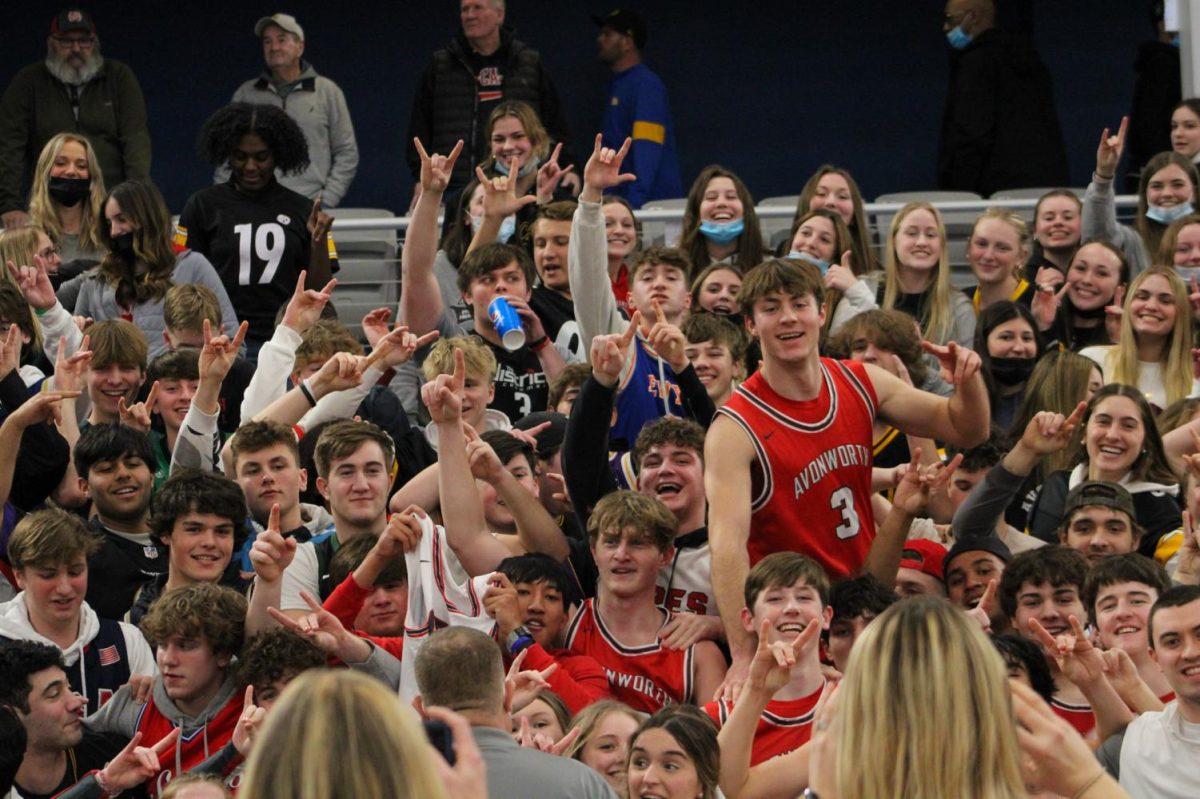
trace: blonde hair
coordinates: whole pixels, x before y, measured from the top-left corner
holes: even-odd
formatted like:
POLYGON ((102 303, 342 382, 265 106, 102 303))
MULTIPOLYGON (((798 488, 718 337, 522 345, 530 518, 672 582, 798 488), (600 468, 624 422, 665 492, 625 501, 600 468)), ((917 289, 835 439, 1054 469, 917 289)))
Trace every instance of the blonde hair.
MULTIPOLYGON (((529 104, 519 101, 504 101, 495 107, 489 116, 486 126, 485 133, 489 146, 495 125, 501 118, 510 117, 518 120, 530 142, 533 155, 542 162, 547 158, 550 148, 550 137, 537 113, 529 104)), ((495 169, 495 158, 490 156, 484 171, 495 169)))
POLYGON ((16 265, 33 265, 37 250, 38 234, 46 234, 43 229, 35 225, 31 225, 20 228, 0 229, 0 267, 4 267, 3 274, 0 278, 14 286, 18 285, 5 265, 10 260, 16 265))
POLYGON ((84 149, 88 163, 90 186, 87 199, 81 203, 82 211, 79 245, 82 251, 103 251, 105 247, 100 239, 98 229, 104 219, 103 210, 106 194, 102 171, 93 148, 87 138, 76 133, 64 132, 56 135, 47 142, 40 153, 34 170, 29 203, 29 214, 32 222, 45 230, 48 236, 56 243, 60 241, 63 233, 58 214, 57 205, 49 193, 49 172, 66 142, 78 142, 84 149))
POLYGON ((604 718, 615 713, 623 714, 629 717, 639 726, 644 717, 624 703, 614 699, 605 699, 591 704, 582 709, 573 719, 568 732, 573 729, 580 729, 579 735, 568 747, 563 756, 578 760, 581 759, 583 749, 593 737, 596 729, 604 718))
POLYGON ((308 670, 290 682, 270 714, 249 759, 239 794, 240 799, 268 799, 279 796, 301 799, 365 798, 370 797, 447 799, 447 793, 438 776, 431 749, 413 711, 377 680, 349 670, 308 670))
POLYGON ((163 303, 162 316, 165 327, 171 332, 200 332, 203 328, 203 321, 207 319, 215 330, 222 325, 222 313, 218 297, 210 288, 200 283, 172 285, 166 294, 163 303))
POLYGON ((452 374, 455 366, 454 353, 457 349, 464 352, 464 363, 467 375, 483 376, 489 383, 493 381, 497 365, 494 353, 476 335, 469 335, 442 339, 436 342, 422 364, 423 375, 427 381, 432 380, 442 374, 452 374))
POLYGON ((918 319, 925 338, 937 344, 943 344, 950 339, 953 331, 953 316, 951 308, 951 287, 947 235, 941 215, 934 206, 926 202, 914 202, 905 205, 893 218, 890 226, 885 254, 884 285, 882 308, 886 310, 895 308, 901 294, 898 275, 899 263, 895 247, 896 238, 903 222, 908 215, 920 210, 928 211, 934 217, 941 243, 939 259, 925 306, 924 318, 918 319))
POLYGON ((1029 257, 1031 244, 1031 235, 1024 219, 1018 213, 1002 208, 995 207, 988 209, 975 219, 968 237, 968 242, 974 237, 977 227, 982 221, 992 219, 1002 222, 1011 227, 1018 237, 1018 256, 1015 260, 1012 270, 1012 278, 1019 280, 1025 264, 1029 257))
POLYGON ((209 786, 218 791, 222 797, 233 797, 220 775, 214 774, 203 774, 193 772, 182 774, 171 780, 159 796, 159 799, 176 799, 187 787, 201 785, 209 786))
POLYGON ((1140 364, 1138 358, 1137 336, 1132 326, 1131 304, 1138 289, 1149 278, 1156 275, 1165 278, 1174 298, 1177 313, 1164 355, 1159 360, 1163 365, 1163 380, 1167 405, 1191 394, 1193 376, 1191 351, 1193 336, 1192 314, 1187 288, 1171 266, 1152 266, 1132 280, 1125 298, 1119 340, 1106 356, 1107 381, 1139 387, 1140 364))
POLYGON ((1020 757, 1003 659, 978 626, 960 610, 941 599, 916 598, 893 605, 869 625, 855 644, 839 693, 840 728, 835 773, 837 794, 845 799, 962 799, 1024 799, 1027 795, 1019 765, 1020 757))

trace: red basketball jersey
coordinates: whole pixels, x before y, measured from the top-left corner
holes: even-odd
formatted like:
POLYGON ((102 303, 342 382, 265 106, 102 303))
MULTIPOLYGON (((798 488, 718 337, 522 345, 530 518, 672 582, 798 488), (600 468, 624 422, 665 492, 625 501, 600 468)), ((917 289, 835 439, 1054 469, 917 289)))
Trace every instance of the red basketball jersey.
MULTIPOLYGON (((568 627, 565 646, 571 653, 591 657, 604 668, 613 697, 640 711, 652 714, 669 704, 693 702, 694 670, 693 646, 683 650, 672 650, 658 643, 634 647, 623 646, 607 629, 591 599, 587 599, 568 627)), ((664 625, 671 620, 671 614, 664 614, 664 625)))
MULTIPOLYGON (((819 689, 807 697, 788 701, 772 700, 761 714, 752 745, 751 767, 772 758, 796 750, 810 739, 816 706, 823 690, 819 689)), ((708 702, 703 709, 716 723, 718 728, 722 727, 733 711, 734 702, 708 702)))
MULTIPOLYGON (((153 778, 144 784, 151 797, 157 797, 176 776, 186 772, 220 750, 230 741, 243 707, 243 692, 234 692, 227 702, 205 726, 182 731, 176 746, 160 756, 161 771, 153 778)), ((140 745, 150 747, 170 733, 175 727, 174 722, 160 711, 154 701, 145 704, 137 720, 137 728, 143 735, 140 745)))
POLYGON ((820 358, 822 386, 816 399, 795 402, 776 394, 759 371, 740 385, 719 412, 729 417, 747 433, 755 448, 758 468, 753 480, 751 529, 747 544, 751 566, 770 553, 793 550, 818 560, 832 579, 843 579, 859 572, 876 532, 871 508, 872 428, 878 402, 863 363, 820 358))
POLYGON ((1093 710, 1090 705, 1078 705, 1061 702, 1056 697, 1052 697, 1050 704, 1052 710, 1059 716, 1070 723, 1089 743, 1095 745, 1095 737, 1094 732, 1096 725, 1096 720, 1093 710))

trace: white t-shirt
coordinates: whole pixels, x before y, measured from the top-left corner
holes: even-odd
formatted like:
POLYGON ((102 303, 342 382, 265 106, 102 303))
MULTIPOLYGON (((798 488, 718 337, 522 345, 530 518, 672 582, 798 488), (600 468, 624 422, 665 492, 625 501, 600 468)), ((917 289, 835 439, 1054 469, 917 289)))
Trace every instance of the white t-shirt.
POLYGON ((1178 701, 1172 701, 1162 711, 1142 713, 1126 727, 1120 754, 1120 784, 1132 797, 1153 797, 1157 799, 1196 799, 1200 794, 1200 723, 1191 723, 1184 720, 1178 709, 1178 701))

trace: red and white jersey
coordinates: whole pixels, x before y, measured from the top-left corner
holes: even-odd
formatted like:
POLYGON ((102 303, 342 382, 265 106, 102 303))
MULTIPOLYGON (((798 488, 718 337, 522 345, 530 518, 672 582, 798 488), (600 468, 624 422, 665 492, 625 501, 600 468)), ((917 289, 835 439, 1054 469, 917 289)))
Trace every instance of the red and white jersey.
MULTIPOLYGON (((796 750, 810 740, 816 707, 825 684, 809 696, 793 700, 772 700, 761 714, 752 745, 751 767, 772 758, 796 750)), ((734 702, 708 702, 703 709, 716 723, 720 729, 733 711, 734 702)))
MULTIPOLYGON (((176 746, 159 757, 162 768, 158 774, 144 784, 151 798, 159 796, 172 779, 188 771, 222 749, 231 739, 234 729, 243 709, 243 692, 235 691, 223 707, 204 725, 198 728, 182 730, 176 746)), ((162 713, 154 702, 150 701, 143 706, 136 723, 136 730, 142 733, 141 745, 151 747, 175 729, 176 725, 170 718, 162 713)))
POLYGON ((656 580, 655 604, 669 613, 692 613, 698 615, 720 616, 711 579, 711 557, 707 527, 703 527, 677 537, 674 542, 675 553, 670 563, 659 570, 656 580))
MULTIPOLYGON (((566 634, 566 647, 571 653, 591 657, 604 668, 613 697, 640 711, 652 714, 670 704, 692 702, 694 689, 694 645, 682 650, 671 650, 657 641, 653 644, 631 647, 620 643, 606 627, 591 599, 587 599, 568 627, 566 634)), ((671 614, 664 614, 664 625, 670 621, 671 614)))
POLYGON ((818 396, 809 401, 793 401, 780 396, 767 383, 760 370, 740 385, 718 413, 728 416, 746 432, 754 445, 758 467, 753 475, 750 531, 748 549, 751 567, 768 554, 783 551, 799 552, 817 560, 833 580, 848 578, 860 570, 876 531, 871 509, 872 429, 878 402, 863 363, 820 358, 821 386, 818 396))
POLYGON ((1056 697, 1052 697, 1050 703, 1051 709, 1059 716, 1070 723, 1081 736, 1094 746, 1098 744, 1095 733, 1096 721, 1093 709, 1090 705, 1081 705, 1069 704, 1061 701, 1056 697))

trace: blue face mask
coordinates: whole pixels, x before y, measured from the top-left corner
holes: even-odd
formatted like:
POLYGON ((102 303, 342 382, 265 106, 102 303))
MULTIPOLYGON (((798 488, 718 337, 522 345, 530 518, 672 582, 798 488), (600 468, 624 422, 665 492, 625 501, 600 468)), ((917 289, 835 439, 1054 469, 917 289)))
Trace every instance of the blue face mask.
POLYGON ((1174 221, 1193 213, 1193 207, 1191 203, 1183 203, 1178 205, 1167 207, 1153 205, 1149 205, 1145 215, 1150 219, 1164 225, 1168 225, 1174 221))
MULTIPOLYGON (((519 169, 518 177, 525 177, 537 169, 540 163, 539 159, 535 156, 531 156, 529 160, 519 169)), ((509 165, 499 158, 494 160, 496 170, 503 175, 508 175, 510 171, 509 165)))
POLYGON ((965 32, 961 24, 946 33, 946 37, 950 46, 956 50, 964 50, 971 42, 973 37, 965 32))
POLYGON ((788 253, 788 258, 802 260, 814 265, 818 268, 822 276, 826 275, 830 265, 829 261, 817 258, 807 253, 793 250, 788 253))
POLYGON ((727 244, 737 239, 744 232, 744 219, 740 219, 723 223, 707 221, 702 222, 699 227, 699 232, 709 240, 717 244, 727 244))
MULTIPOLYGON (((515 216, 508 216, 501 223, 497 236, 497 241, 501 243, 506 243, 514 236, 516 227, 515 216)), ((483 220, 483 216, 471 216, 471 225, 473 234, 478 232, 483 220)))

